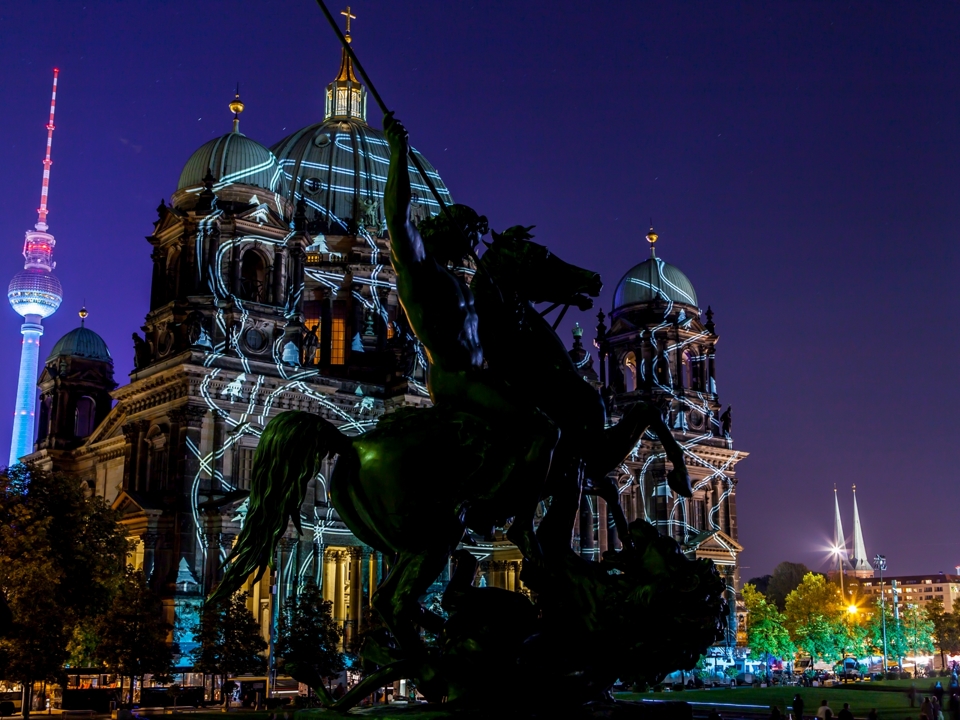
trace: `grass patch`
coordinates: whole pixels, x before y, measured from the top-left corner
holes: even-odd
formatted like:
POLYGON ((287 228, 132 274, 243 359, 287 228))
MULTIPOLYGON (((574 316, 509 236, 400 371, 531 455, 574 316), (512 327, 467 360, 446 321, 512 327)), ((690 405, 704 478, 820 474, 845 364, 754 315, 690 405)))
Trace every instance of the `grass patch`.
POLYGON ((890 681, 876 684, 892 686, 896 683, 904 683, 901 693, 869 688, 869 684, 859 684, 856 689, 841 686, 822 688, 785 687, 687 690, 679 692, 643 693, 618 693, 616 697, 623 700, 638 700, 649 699, 667 701, 684 701, 693 704, 695 709, 705 707, 715 707, 724 715, 724 705, 754 705, 753 712, 769 711, 771 706, 777 705, 782 712, 791 710, 793 696, 799 692, 804 701, 804 715, 813 716, 823 699, 827 700, 836 717, 844 702, 848 702, 856 718, 866 717, 871 708, 876 708, 879 716, 885 720, 905 720, 909 718, 918 718, 922 693, 928 693, 934 681, 921 680, 917 682, 918 696, 915 707, 911 708, 906 692, 912 681, 890 681))

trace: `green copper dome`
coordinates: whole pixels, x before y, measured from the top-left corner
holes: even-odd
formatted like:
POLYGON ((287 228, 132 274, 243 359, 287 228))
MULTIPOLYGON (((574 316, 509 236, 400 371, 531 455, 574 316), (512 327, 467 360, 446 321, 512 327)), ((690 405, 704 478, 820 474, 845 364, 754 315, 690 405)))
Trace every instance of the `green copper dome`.
POLYGON ((269 149, 235 130, 208 142, 195 151, 184 167, 178 183, 178 190, 199 189, 203 186, 203 180, 209 169, 216 181, 215 190, 234 184, 251 185, 284 195, 286 188, 277 159, 269 149))
POLYGON ((55 343, 46 362, 62 356, 71 357, 77 357, 113 363, 112 358, 105 342, 99 335, 91 330, 81 326, 67 333, 55 343))
POLYGON ((635 266, 625 274, 618 284, 614 296, 614 309, 635 304, 658 301, 662 303, 681 303, 698 308, 696 292, 691 282, 678 268, 656 257, 651 258, 635 266))
MULTIPOLYGON (((381 225, 384 220, 382 204, 390 159, 389 147, 383 132, 368 125, 363 120, 332 117, 323 122, 308 126, 280 141, 272 149, 277 156, 289 188, 288 198, 295 203, 303 197, 311 216, 314 212, 332 234, 346 233, 351 222, 365 225, 381 225)), ((413 213, 421 218, 438 214, 439 208, 426 183, 412 163, 408 163, 412 191, 415 195, 413 213)), ((427 173, 446 203, 453 203, 450 194, 434 167, 414 149, 427 173)))

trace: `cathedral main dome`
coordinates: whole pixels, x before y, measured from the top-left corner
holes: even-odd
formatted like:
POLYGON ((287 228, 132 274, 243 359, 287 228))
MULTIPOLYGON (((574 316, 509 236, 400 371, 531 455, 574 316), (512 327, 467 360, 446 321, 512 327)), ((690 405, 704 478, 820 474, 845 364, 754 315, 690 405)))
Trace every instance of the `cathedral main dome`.
POLYGON ((182 170, 178 185, 178 191, 202 187, 204 178, 209 170, 215 179, 217 188, 235 184, 251 185, 282 194, 286 194, 286 188, 277 158, 269 149, 235 130, 205 144, 193 153, 182 170))
MULTIPOLYGON (((324 121, 304 128, 288 136, 272 147, 288 185, 288 197, 294 204, 302 199, 332 235, 351 231, 351 224, 383 226, 384 220, 382 201, 390 160, 389 145, 382 131, 366 123, 366 90, 355 77, 351 61, 344 51, 341 58, 341 68, 335 80, 327 86, 324 121)), ((414 214, 422 217, 439 213, 440 209, 425 180, 411 162, 407 164, 414 196, 414 214)), ((452 203, 451 195, 434 167, 417 151, 413 151, 446 204, 452 203)))

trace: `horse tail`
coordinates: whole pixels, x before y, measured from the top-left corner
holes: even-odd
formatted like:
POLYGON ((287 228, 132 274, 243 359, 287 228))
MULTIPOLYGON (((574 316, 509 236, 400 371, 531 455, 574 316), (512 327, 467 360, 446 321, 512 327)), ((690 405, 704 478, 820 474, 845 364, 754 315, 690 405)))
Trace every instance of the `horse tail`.
POLYGON ((276 547, 291 518, 298 532, 302 533, 299 510, 303 502, 308 483, 319 471, 321 462, 325 457, 353 452, 351 440, 333 425, 318 415, 300 411, 286 411, 274 417, 264 429, 254 456, 248 511, 236 544, 226 563, 224 577, 210 598, 210 602, 219 602, 236 592, 252 572, 257 571, 257 581, 261 578, 267 567, 273 567, 276 547))

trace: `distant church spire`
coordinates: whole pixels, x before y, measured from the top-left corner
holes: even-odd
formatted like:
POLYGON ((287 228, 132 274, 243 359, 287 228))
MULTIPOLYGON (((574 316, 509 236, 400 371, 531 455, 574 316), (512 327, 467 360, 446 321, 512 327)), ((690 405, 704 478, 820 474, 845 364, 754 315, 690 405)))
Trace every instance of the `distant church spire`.
POLYGON ((852 561, 854 570, 872 574, 872 568, 868 561, 863 538, 856 497, 856 486, 853 485, 854 532, 854 553, 852 561))
POLYGON ((845 566, 849 564, 848 555, 845 544, 845 537, 843 532, 836 486, 834 486, 835 506, 835 552, 839 555, 841 564, 845 566))
MULTIPOLYGON (((352 119, 366 123, 366 90, 356 77, 352 61, 345 48, 341 48, 341 67, 334 81, 327 86, 324 120, 335 119, 352 119)), ((348 43, 352 42, 351 31, 351 21, 357 18, 351 13, 351 9, 348 5, 346 9, 340 13, 346 17, 345 39, 348 43)))

